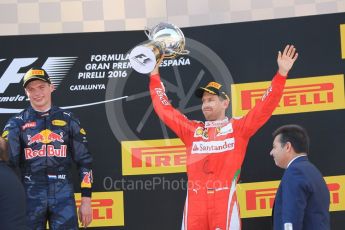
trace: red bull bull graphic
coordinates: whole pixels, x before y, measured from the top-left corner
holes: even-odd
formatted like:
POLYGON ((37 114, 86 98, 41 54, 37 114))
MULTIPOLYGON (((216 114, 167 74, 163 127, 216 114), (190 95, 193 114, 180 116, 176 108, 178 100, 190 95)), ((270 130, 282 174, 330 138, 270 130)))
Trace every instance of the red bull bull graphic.
POLYGON ((82 188, 91 188, 91 185, 93 181, 93 178, 92 171, 88 172, 84 172, 84 175, 81 185, 82 188))
MULTIPOLYGON (((67 151, 67 145, 61 145, 60 148, 56 148, 52 145, 42 145, 41 149, 35 150, 31 149, 33 148, 24 148, 25 159, 32 159, 38 157, 66 157, 67 151)), ((28 135, 27 136, 28 140, 28 144, 29 146, 35 143, 38 144, 38 143, 47 144, 54 142, 58 142, 62 143, 64 142, 63 137, 63 132, 60 132, 60 134, 55 133, 50 130, 46 129, 32 136, 28 135)))
POLYGON ((51 132, 50 134, 49 132, 48 139, 51 143, 52 142, 57 141, 61 143, 65 142, 63 140, 63 135, 62 131, 60 134, 57 134, 53 132, 51 132))
POLYGON ((46 129, 32 136, 28 135, 28 145, 32 145, 34 143, 39 143, 48 144, 52 142, 58 141, 58 142, 62 143, 64 142, 63 137, 63 132, 61 132, 58 134, 51 131, 51 130, 46 129))
POLYGON ((32 136, 28 135, 28 141, 29 139, 28 145, 31 145, 35 143, 43 143, 44 139, 44 136, 40 133, 38 133, 32 136))

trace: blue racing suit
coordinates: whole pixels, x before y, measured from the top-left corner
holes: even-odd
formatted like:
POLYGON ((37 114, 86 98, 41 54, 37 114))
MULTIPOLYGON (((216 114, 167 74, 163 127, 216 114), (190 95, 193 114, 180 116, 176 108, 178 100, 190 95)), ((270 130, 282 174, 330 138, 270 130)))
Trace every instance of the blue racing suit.
POLYGON ((20 113, 10 118, 4 129, 2 136, 9 141, 9 165, 15 168, 19 167, 22 180, 25 189, 27 202, 27 221, 31 229, 45 229, 48 220, 50 229, 78 229, 78 224, 71 173, 71 168, 72 162, 76 163, 80 176, 81 192, 83 197, 91 197, 92 175, 92 157, 87 148, 87 142, 85 130, 80 125, 79 121, 74 117, 72 113, 57 107, 53 106, 48 112, 37 112, 31 106, 20 113))

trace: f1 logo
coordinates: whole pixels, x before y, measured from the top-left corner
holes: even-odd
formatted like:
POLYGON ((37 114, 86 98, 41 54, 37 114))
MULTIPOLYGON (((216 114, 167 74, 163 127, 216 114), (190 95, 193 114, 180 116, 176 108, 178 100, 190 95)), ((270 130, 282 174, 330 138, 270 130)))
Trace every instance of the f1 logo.
MULTIPOLYGON (((4 93, 7 88, 10 84, 17 83, 19 83, 22 79, 25 73, 19 73, 19 70, 24 67, 26 67, 34 63, 38 58, 34 58, 15 58, 10 64, 0 79, 0 93, 4 93)), ((4 62, 5 59, 0 60, 4 62)))
POLYGON ((140 55, 136 55, 134 58, 134 60, 135 60, 140 63, 140 64, 145 65, 150 62, 151 62, 151 59, 147 57, 147 56, 143 54, 138 54, 140 55))
MULTIPOLYGON (((38 59, 38 57, 34 57, 30 58, 14 58, 7 68, 3 74, 0 79, 0 93, 4 93, 10 84, 17 84, 21 81, 25 74, 26 73, 20 73, 21 68, 27 67, 35 63, 38 59)), ((44 63, 42 68, 46 70, 50 77, 52 82, 55 85, 56 89, 63 79, 68 73, 72 66, 76 62, 77 57, 48 57, 44 63)), ((7 59, 0 59, 0 63, 1 62, 7 59)))

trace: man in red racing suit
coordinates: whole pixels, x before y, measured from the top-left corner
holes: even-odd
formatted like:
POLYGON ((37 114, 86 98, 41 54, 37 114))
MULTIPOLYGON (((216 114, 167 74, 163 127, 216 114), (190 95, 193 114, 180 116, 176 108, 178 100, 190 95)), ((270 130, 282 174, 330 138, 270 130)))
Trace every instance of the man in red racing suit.
POLYGON ((197 89, 196 95, 202 98, 202 110, 206 119, 205 123, 190 120, 171 106, 165 93, 165 89, 160 80, 159 63, 150 75, 150 92, 154 108, 157 114, 164 123, 175 132, 178 137, 184 142, 187 150, 187 163, 188 189, 184 211, 182 229, 189 230, 236 230, 241 229, 240 215, 236 192, 236 187, 249 139, 269 119, 281 98, 287 75, 298 55, 293 46, 287 45, 282 54, 279 50, 277 59, 278 71, 274 77, 270 86, 257 104, 244 117, 228 119, 225 115, 225 111, 230 101, 221 84, 214 82, 209 83, 206 87, 197 89))

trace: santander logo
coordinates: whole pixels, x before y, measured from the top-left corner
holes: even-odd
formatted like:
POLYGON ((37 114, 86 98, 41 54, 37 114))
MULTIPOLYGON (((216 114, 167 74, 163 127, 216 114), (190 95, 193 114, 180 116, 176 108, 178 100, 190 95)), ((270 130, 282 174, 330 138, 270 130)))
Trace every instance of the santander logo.
POLYGON ((220 141, 215 141, 205 142, 203 141, 193 142, 192 151, 191 153, 194 154, 208 154, 221 153, 227 151, 233 150, 235 146, 235 140, 234 138, 230 138, 220 141))

